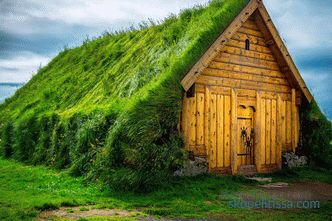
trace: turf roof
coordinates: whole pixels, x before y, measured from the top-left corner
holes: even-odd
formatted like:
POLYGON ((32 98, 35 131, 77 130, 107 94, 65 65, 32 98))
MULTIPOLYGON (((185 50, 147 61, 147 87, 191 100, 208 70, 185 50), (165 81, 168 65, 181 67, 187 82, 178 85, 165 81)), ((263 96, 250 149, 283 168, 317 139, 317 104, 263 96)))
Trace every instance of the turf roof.
POLYGON ((97 39, 86 41, 80 47, 64 50, 45 67, 40 70, 31 80, 0 106, 0 155, 17 159, 28 163, 43 164, 58 168, 69 168, 72 175, 81 175, 103 182, 116 188, 140 191, 150 189, 166 181, 181 164, 186 155, 183 149, 183 140, 178 129, 179 116, 181 111, 183 91, 180 81, 193 65, 246 5, 249 0, 213 0, 207 6, 185 10, 177 16, 170 16, 160 24, 142 25, 140 29, 113 34, 105 34, 97 39))
MULTIPOLYGON (((14 119, 23 118, 29 115, 39 116, 57 113, 63 116, 69 116, 78 112, 90 112, 97 109, 105 111, 111 108, 122 109, 126 106, 135 105, 137 98, 148 97, 151 90, 157 90, 158 86, 168 78, 174 78, 180 81, 183 76, 235 17, 248 2, 248 0, 215 0, 204 6, 198 6, 192 9, 183 10, 179 15, 173 15, 167 18, 160 24, 142 24, 140 30, 131 30, 114 34, 106 34, 96 39, 86 41, 79 47, 71 49, 66 49, 57 56, 45 67, 38 71, 36 75, 13 96, 0 106, 1 120, 10 118, 14 119)), ((174 81, 173 87, 178 87, 181 83, 174 81)))
MULTIPOLYGON (((182 11, 179 15, 166 18, 161 24, 142 24, 139 30, 132 30, 111 34, 105 34, 97 39, 87 40, 78 48, 66 49, 53 59, 47 66, 43 68, 26 84, 0 106, 0 155, 35 164, 44 164, 59 168, 69 168, 73 175, 84 175, 88 178, 101 181, 113 187, 128 190, 144 191, 166 181, 180 165, 185 156, 181 135, 178 128, 183 92, 180 82, 184 76, 223 31, 247 4, 250 0, 212 0, 208 5, 182 11)), ((321 112, 316 104, 313 102, 301 111, 302 143, 305 151, 316 154, 309 155, 317 164, 331 168, 331 124, 321 112)))

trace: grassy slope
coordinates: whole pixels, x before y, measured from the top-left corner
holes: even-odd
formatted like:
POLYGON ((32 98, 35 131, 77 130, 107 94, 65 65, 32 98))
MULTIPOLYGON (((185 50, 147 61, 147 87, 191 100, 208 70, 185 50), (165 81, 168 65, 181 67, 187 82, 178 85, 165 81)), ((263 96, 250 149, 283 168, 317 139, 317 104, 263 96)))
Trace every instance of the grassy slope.
POLYGON ((59 168, 72 167, 74 175, 88 174, 96 179, 104 179, 108 184, 121 183, 127 188, 147 186, 161 180, 179 165, 183 155, 181 135, 177 128, 183 90, 179 81, 249 1, 247 0, 215 0, 205 7, 198 7, 184 11, 178 16, 171 16, 159 25, 144 26, 140 29, 116 34, 107 34, 97 39, 85 42, 81 47, 65 50, 56 57, 12 97, 0 106, 0 119, 1 151, 2 155, 35 164, 43 163, 59 168), (109 172, 114 169, 119 171, 119 175, 109 172))
POLYGON ((304 103, 301 108, 301 121, 302 143, 302 150, 303 154, 307 155, 311 161, 311 164, 317 166, 332 169, 332 122, 328 120, 326 116, 322 113, 316 101, 312 101, 311 104, 304 103))
MULTIPOLYGON (((178 167, 183 157, 181 136, 177 128, 181 107, 182 89, 179 82, 183 76, 214 40, 227 26, 246 4, 249 0, 215 0, 207 6, 183 11, 179 16, 171 16, 159 25, 142 26, 141 30, 136 30, 115 34, 106 34, 97 39, 84 42, 81 47, 64 50, 45 67, 40 70, 33 78, 12 97, 0 106, 0 154, 7 157, 12 157, 25 162, 36 164, 45 164, 59 168, 71 168, 74 175, 86 175, 93 179, 102 179, 107 183, 119 187, 142 189, 142 187, 152 186, 158 181, 163 182, 164 176, 178 167)), ((309 131, 308 142, 304 142, 309 147, 321 148, 323 139, 330 142, 331 133, 327 130, 321 133, 320 129, 330 126, 322 119, 313 131, 309 131), (310 134, 318 134, 312 142, 310 134), (323 128, 321 124, 328 125, 323 128)), ((331 162, 331 147, 327 155, 324 151, 316 157, 325 156, 327 163, 331 162)))
MULTIPOLYGON (((31 81, 22 88, 0 108, 2 119, 10 117, 15 119, 22 118, 29 113, 36 115, 42 115, 55 112, 63 114, 71 114, 78 112, 101 108, 109 108, 114 102, 127 103, 134 95, 141 96, 154 86, 160 84, 163 79, 169 77, 173 67, 189 60, 179 61, 182 57, 187 56, 188 50, 196 46, 195 54, 191 56, 197 59, 202 51, 207 47, 215 37, 211 32, 208 39, 200 39, 213 28, 219 34, 246 4, 247 0, 236 1, 232 0, 226 0, 224 4, 217 0, 206 8, 198 7, 194 9, 184 11, 179 17, 175 16, 168 17, 161 25, 148 24, 149 26, 142 25, 141 30, 134 30, 117 34, 106 34, 94 40, 88 40, 80 47, 72 49, 67 49, 62 52, 34 76, 31 81), (222 19, 217 21, 214 19, 222 19)), ((180 77, 185 73, 176 73, 180 77)))
MULTIPOLYGON (((36 216, 40 210, 51 209, 63 205, 75 206, 91 204, 98 208, 117 208, 130 210, 136 208, 142 211, 140 215, 151 215, 175 217, 208 217, 220 219, 259 220, 285 220, 289 219, 298 220, 326 220, 328 216, 331 203, 323 204, 323 208, 316 210, 264 210, 230 209, 227 203, 229 199, 225 196, 232 196, 240 192, 245 192, 249 193, 254 191, 255 183, 248 183, 240 177, 219 177, 209 176, 187 179, 180 179, 175 181, 170 186, 161 188, 157 191, 148 194, 140 195, 129 193, 114 193, 110 191, 103 191, 95 184, 87 184, 80 178, 74 178, 69 176, 64 172, 60 172, 48 169, 44 167, 37 167, 25 166, 17 162, 0 159, 0 220, 29 220, 36 216)), ((288 182, 306 180, 328 180, 331 184, 332 179, 331 174, 321 171, 301 170, 288 177, 288 182)))

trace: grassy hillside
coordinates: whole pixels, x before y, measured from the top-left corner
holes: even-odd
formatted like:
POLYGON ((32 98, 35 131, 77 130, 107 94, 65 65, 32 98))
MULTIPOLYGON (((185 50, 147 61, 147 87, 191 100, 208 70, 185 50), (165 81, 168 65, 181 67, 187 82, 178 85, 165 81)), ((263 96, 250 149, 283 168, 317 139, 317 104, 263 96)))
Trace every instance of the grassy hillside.
MULTIPOLYGON (((69 168, 72 175, 83 175, 92 180, 98 180, 117 189, 144 191, 149 190, 167 181, 173 171, 179 167, 186 156, 178 127, 183 91, 180 81, 192 66, 245 6, 249 0, 214 0, 204 7, 198 6, 167 18, 160 24, 142 24, 140 29, 111 34, 107 33, 100 37, 92 40, 86 40, 80 47, 64 50, 42 69, 26 84, 0 106, 0 153, 5 157, 11 157, 30 164, 43 164, 58 168, 69 168)), ((331 166, 331 146, 332 134, 330 124, 313 103, 305 108, 301 118, 307 123, 302 143, 309 152, 316 151, 315 160, 325 166, 331 166)))
POLYGON ((300 120, 301 118, 301 130, 302 134, 301 145, 301 152, 309 157, 312 166, 324 167, 327 168, 332 169, 332 124, 327 118, 321 111, 318 105, 315 100, 308 104, 307 102, 303 102, 301 109, 300 120))
POLYGON ((113 34, 106 34, 94 40, 87 40, 81 47, 64 50, 45 67, 40 70, 30 81, 0 107, 0 124, 2 154, 6 157, 13 157, 19 160, 36 164, 41 163, 60 168, 71 168, 72 174, 85 175, 93 179, 101 179, 108 183, 112 183, 115 187, 143 189, 164 180, 180 163, 184 156, 181 136, 177 128, 181 107, 182 89, 179 82, 191 67, 248 2, 248 0, 214 0, 207 6, 185 10, 177 16, 170 16, 160 24, 142 24, 140 30, 134 30, 113 34))
POLYGON ((164 81, 172 75, 180 79, 192 64, 211 43, 225 28, 244 6, 248 1, 243 0, 239 1, 230 0, 222 1, 213 1, 207 8, 199 7, 183 11, 179 16, 171 16, 158 26, 152 22, 148 24, 142 24, 140 30, 134 30, 113 34, 106 34, 94 40, 88 40, 81 46, 77 48, 64 50, 45 67, 41 69, 31 81, 20 90, 1 107, 1 112, 6 112, 6 116, 2 115, 2 120, 9 116, 13 119, 20 119, 30 114, 39 116, 56 112, 61 115, 70 116, 78 112, 87 112, 97 109, 108 109, 117 103, 129 102, 134 97, 147 96, 148 90, 157 87, 164 81))

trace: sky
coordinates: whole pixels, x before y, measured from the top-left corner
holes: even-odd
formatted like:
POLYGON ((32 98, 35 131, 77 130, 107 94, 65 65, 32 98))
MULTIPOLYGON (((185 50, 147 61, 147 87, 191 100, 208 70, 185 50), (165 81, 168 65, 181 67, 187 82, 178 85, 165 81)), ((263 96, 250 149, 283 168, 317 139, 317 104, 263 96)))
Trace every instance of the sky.
MULTIPOLYGON (((113 31, 126 29, 148 19, 161 20, 172 13, 177 14, 182 9, 199 4, 206 4, 208 0, 112 0, 46 0, 0 0, 0 82, 27 82, 36 72, 38 68, 45 65, 65 47, 73 47, 79 45, 84 39, 101 35, 105 31, 113 31)), ((292 57, 307 85, 324 112, 332 119, 332 67, 332 0, 263 0, 292 57)))

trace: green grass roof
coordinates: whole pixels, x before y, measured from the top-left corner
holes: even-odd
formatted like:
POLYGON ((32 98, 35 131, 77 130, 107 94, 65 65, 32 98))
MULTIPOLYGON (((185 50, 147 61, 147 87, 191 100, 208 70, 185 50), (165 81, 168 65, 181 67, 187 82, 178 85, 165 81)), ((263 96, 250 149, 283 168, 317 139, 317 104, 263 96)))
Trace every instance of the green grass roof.
POLYGON ((40 70, 31 80, 0 106, 0 149, 1 155, 34 164, 42 163, 59 168, 70 168, 72 174, 84 175, 92 179, 98 179, 117 188, 143 190, 165 180, 180 164, 185 155, 181 135, 177 127, 181 110, 183 90, 179 82, 194 64, 247 4, 250 0, 213 0, 208 5, 182 11, 178 16, 170 16, 160 24, 143 25, 139 30, 131 30, 115 34, 106 34, 96 39, 84 42, 82 46, 64 50, 45 67, 40 70))
MULTIPOLYGON (((166 180, 185 158, 182 140, 178 125, 182 104, 183 90, 179 82, 195 63, 247 4, 250 0, 213 0, 207 5, 185 10, 178 15, 169 16, 160 24, 141 25, 140 30, 133 30, 112 34, 106 34, 96 39, 85 41, 80 47, 64 50, 42 69, 26 84, 0 106, 0 155, 35 164, 40 163, 59 168, 69 168, 72 174, 83 175, 91 179, 100 180, 116 188, 142 191, 166 180)), ((315 102, 302 106, 301 114, 302 150, 319 165, 331 168, 332 163, 331 124, 321 112, 315 102)))
POLYGON ((152 24, 144 25, 138 30, 131 30, 115 34, 106 34, 96 39, 84 42, 80 47, 65 50, 53 59, 47 66, 43 68, 23 87, 12 97, 0 106, 0 111, 2 118, 11 117, 15 119, 31 114, 38 116, 55 112, 64 115, 94 110, 111 108, 116 103, 123 107, 137 98, 148 96, 148 91, 156 89, 160 83, 175 75, 177 80, 181 79, 191 66, 201 55, 215 39, 228 25, 248 2, 248 0, 215 0, 205 7, 200 6, 182 11, 178 16, 174 15, 166 18, 162 24, 152 24))

